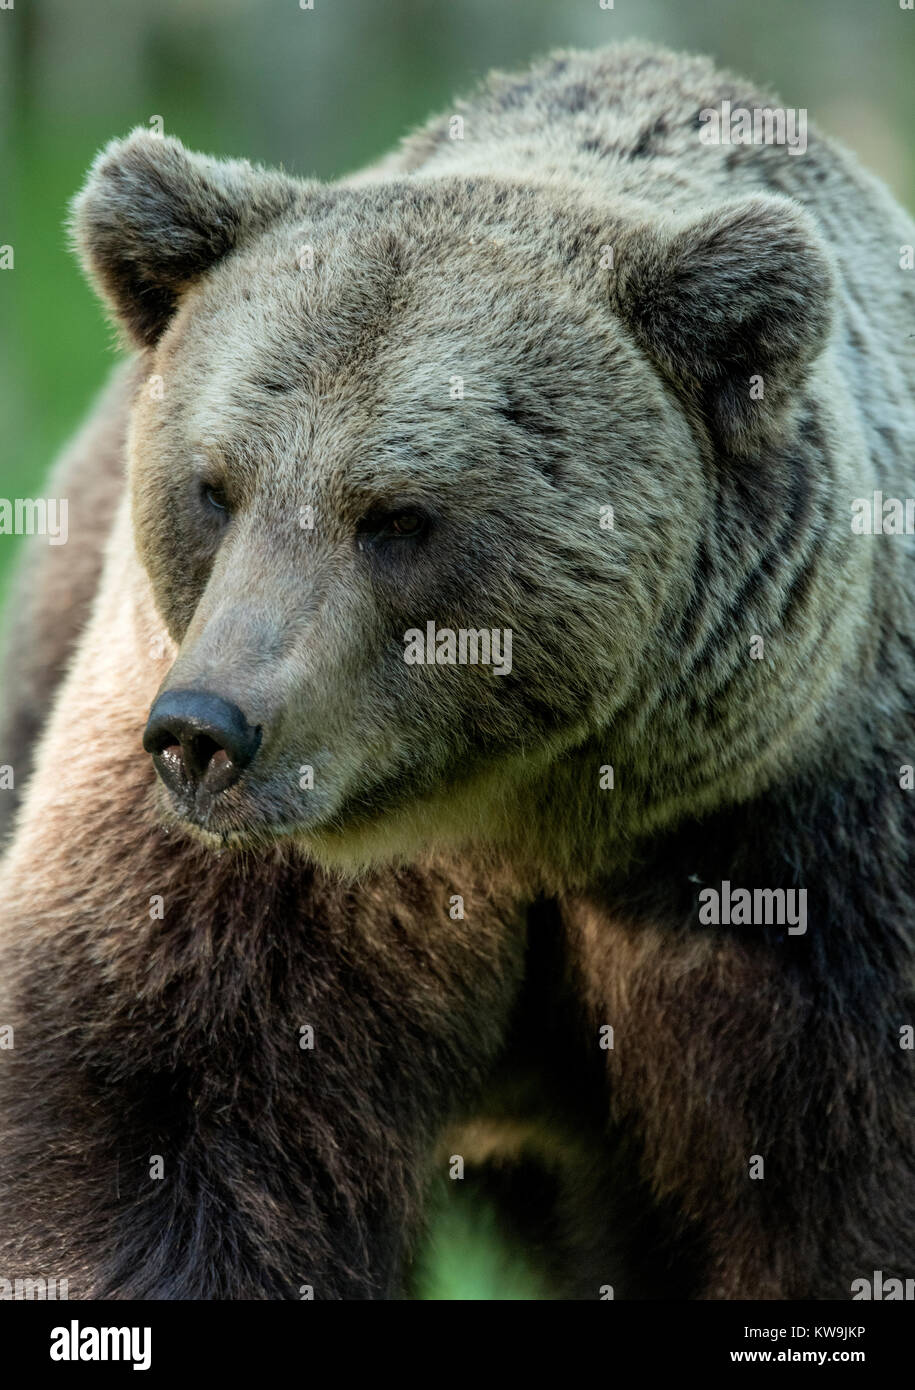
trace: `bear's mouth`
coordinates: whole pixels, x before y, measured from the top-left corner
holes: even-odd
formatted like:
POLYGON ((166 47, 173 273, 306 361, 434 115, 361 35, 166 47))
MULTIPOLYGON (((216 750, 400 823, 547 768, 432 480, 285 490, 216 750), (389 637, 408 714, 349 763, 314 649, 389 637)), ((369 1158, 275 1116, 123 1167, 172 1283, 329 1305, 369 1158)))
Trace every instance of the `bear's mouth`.
MULTIPOLYGON (((502 804, 497 793, 506 775, 503 762, 492 766, 467 762, 448 769, 427 766, 419 772, 414 759, 368 768, 365 757, 351 759, 344 768, 331 747, 318 743, 305 766, 296 757, 294 774, 284 762, 275 762, 261 750, 253 765, 222 783, 224 762, 206 743, 199 748, 201 762, 208 753, 218 791, 175 773, 170 761, 178 756, 172 741, 151 750, 156 771, 155 806, 160 822, 214 849, 257 850, 292 841, 310 858, 334 870, 365 867, 465 841, 471 824, 479 834, 491 807, 502 804), (299 782, 299 774, 308 771, 307 784, 299 782)), ((527 757, 518 764, 530 777, 532 764, 527 757)))
POLYGON ((156 805, 157 817, 161 824, 170 830, 178 830, 212 849, 255 849, 291 838, 299 827, 284 823, 253 804, 249 798, 242 796, 236 798, 232 808, 222 802, 217 805, 209 804, 202 808, 176 797, 160 784, 156 787, 156 805))
POLYGON ((162 759, 168 756, 169 745, 155 761, 157 775, 154 791, 155 812, 160 823, 172 830, 177 829, 212 848, 257 848, 319 830, 333 820, 326 797, 312 792, 306 809, 278 783, 257 779, 249 772, 233 780, 216 793, 180 780, 163 778, 161 769, 162 759))

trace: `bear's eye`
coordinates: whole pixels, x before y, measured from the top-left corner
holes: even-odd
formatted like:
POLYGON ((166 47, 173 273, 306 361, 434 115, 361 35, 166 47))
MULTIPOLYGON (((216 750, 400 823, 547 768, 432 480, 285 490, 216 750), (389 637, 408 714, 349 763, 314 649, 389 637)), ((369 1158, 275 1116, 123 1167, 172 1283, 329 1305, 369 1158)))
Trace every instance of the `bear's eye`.
POLYGON ((359 529, 363 537, 372 542, 382 542, 394 540, 413 540, 421 538, 429 530, 430 518, 421 508, 410 506, 392 510, 374 510, 364 517, 359 529))
POLYGON ((417 511, 405 511, 392 516, 387 523, 387 529, 390 534, 400 537, 410 537, 418 535, 424 528, 425 518, 417 511))
POLYGON ((201 488, 201 493, 204 501, 208 507, 222 513, 226 513, 231 509, 226 492, 218 485, 202 483, 201 488))

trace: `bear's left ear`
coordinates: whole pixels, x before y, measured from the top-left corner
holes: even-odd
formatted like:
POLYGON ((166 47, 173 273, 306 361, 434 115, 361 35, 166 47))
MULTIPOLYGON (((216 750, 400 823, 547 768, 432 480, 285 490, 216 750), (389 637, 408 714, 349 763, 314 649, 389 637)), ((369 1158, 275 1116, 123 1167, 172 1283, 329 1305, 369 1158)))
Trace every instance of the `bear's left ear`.
POLYGON ((258 169, 246 162, 211 158, 190 152, 175 138, 159 137, 140 127, 125 139, 113 141, 96 159, 85 185, 73 203, 71 225, 74 244, 89 277, 135 342, 141 346, 153 346, 165 328, 184 290, 230 252, 263 229, 301 198, 302 186, 283 174, 258 169))
POLYGON ((676 389, 700 410, 719 445, 731 453, 748 454, 777 439, 783 431, 793 400, 799 399, 809 367, 824 346, 831 327, 834 279, 830 256, 812 218, 790 199, 761 194, 723 205, 691 221, 631 226, 616 241, 610 302, 676 389))

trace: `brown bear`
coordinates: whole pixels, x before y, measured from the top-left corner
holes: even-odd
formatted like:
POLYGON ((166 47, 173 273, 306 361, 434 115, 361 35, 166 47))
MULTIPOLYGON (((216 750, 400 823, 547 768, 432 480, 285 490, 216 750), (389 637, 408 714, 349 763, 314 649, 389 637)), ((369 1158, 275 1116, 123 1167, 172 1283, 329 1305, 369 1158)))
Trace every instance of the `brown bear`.
POLYGON ((105 502, 73 542, 78 583, 72 623, 62 623, 48 560, 25 579, 12 641, 27 699, 13 699, 0 759, 25 766, 33 729, 41 739, 3 869, 1 1022, 15 1029, 0 1066, 3 1185, 0 1268, 69 1276, 72 1293, 110 1297, 395 1297, 403 1290, 429 1184, 467 1120, 482 1152, 501 1138, 521 1157, 543 1136, 561 1171, 559 1285, 577 1297, 848 1298, 857 1279, 912 1274, 915 1257, 912 838, 913 553, 905 525, 883 525, 885 497, 904 510, 915 456, 915 283, 903 268, 915 225, 849 155, 814 130, 791 142, 786 112, 708 62, 629 44, 590 54, 560 53, 521 75, 497 76, 375 168, 331 186, 194 155, 141 131, 103 152, 74 208, 75 238, 87 270, 137 351, 68 459, 56 487, 105 502))

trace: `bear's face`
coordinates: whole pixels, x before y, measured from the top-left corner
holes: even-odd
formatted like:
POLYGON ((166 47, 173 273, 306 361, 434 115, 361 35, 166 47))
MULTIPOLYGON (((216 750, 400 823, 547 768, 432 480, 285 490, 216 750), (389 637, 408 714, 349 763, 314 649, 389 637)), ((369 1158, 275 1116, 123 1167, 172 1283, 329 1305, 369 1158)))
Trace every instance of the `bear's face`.
MULTIPOLYGON (((395 855, 428 838, 497 837, 519 787, 576 744, 609 727, 644 678, 659 628, 678 610, 678 577, 689 564, 708 501, 708 439, 694 419, 706 387, 702 355, 682 395, 670 391, 670 366, 649 336, 659 329, 657 243, 640 228, 626 271, 652 277, 649 287, 632 284, 627 314, 611 301, 600 259, 603 228, 623 244, 629 226, 608 214, 581 254, 582 214, 530 205, 528 190, 483 181, 328 189, 188 155, 177 143, 137 134, 102 157, 76 210, 77 232, 92 271, 149 359, 149 378, 135 405, 130 442, 130 481, 137 548, 179 655, 162 689, 213 695, 239 709, 257 738, 257 752, 240 778, 214 795, 191 781, 161 789, 163 809, 219 843, 251 843, 293 834, 332 863, 395 855)), ((736 450, 751 428, 725 403, 719 428, 736 450)))
POLYGON ((190 815, 213 833, 346 828, 426 797, 451 799, 508 761, 534 776, 540 758, 581 737, 622 698, 677 564, 677 511, 689 506, 689 488, 662 466, 673 443, 688 475, 690 441, 657 386, 653 390, 604 309, 579 304, 551 265, 532 273, 500 248, 455 226, 425 245, 415 211, 392 220, 388 198, 374 217, 360 196, 358 225, 348 201, 322 226, 290 220, 216 268, 188 295, 158 345, 133 417, 131 482, 138 547, 171 634, 182 645, 167 688, 204 689, 231 700, 263 734, 257 756, 239 785, 190 815), (301 247, 317 246, 313 268, 300 267, 301 247))

